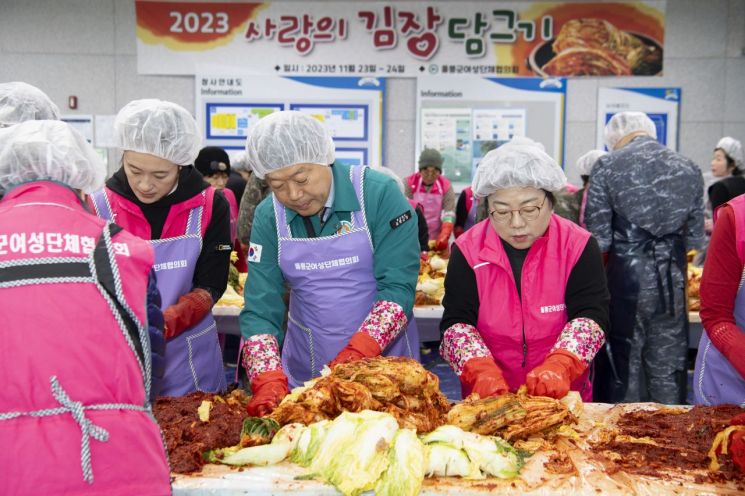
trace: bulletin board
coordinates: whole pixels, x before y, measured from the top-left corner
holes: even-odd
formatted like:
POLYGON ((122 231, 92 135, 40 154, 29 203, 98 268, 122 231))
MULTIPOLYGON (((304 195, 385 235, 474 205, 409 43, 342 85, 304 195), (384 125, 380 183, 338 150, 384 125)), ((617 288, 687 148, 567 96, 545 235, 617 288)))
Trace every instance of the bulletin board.
POLYGON ((489 151, 507 142, 515 136, 526 136, 543 144, 548 154, 554 157, 559 164, 563 164, 564 142, 566 80, 562 78, 552 79, 530 78, 507 78, 422 76, 418 78, 417 97, 417 127, 416 156, 413 161, 413 170, 417 169, 417 159, 423 148, 435 148, 444 156, 443 173, 453 184, 455 190, 459 191, 470 184, 481 159, 489 151))
POLYGON ((607 123, 615 113, 626 111, 636 111, 645 112, 655 124, 658 142, 675 151, 678 151, 678 130, 681 96, 681 88, 613 88, 601 87, 598 91, 597 138, 596 145, 598 149, 606 149, 604 139, 604 130, 607 123))
POLYGON ((221 146, 232 156, 245 148, 246 139, 252 127, 259 119, 276 111, 291 110, 307 113, 322 122, 332 134, 336 147, 337 162, 355 165, 383 165, 383 113, 385 93, 385 80, 377 78, 335 77, 287 77, 203 72, 196 76, 196 117, 202 133, 205 146, 221 146))

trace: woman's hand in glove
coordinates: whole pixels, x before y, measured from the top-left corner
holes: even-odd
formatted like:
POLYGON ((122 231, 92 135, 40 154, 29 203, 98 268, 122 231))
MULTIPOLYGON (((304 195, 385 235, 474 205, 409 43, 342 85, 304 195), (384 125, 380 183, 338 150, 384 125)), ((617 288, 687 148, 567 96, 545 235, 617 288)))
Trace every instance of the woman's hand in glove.
POLYGON ((180 297, 176 303, 168 307, 163 313, 165 323, 164 330, 164 335, 166 339, 172 339, 195 325, 205 317, 211 309, 214 303, 210 294, 207 290, 200 288, 195 288, 190 292, 180 297))
POLYGON ((501 370, 492 357, 477 357, 471 359, 466 362, 460 377, 462 388, 462 395, 464 399, 472 393, 478 393, 480 398, 484 398, 488 397, 501 395, 509 391, 509 386, 504 378, 501 370))
POLYGON ((558 399, 563 398, 569 391, 571 382, 578 377, 586 370, 587 366, 585 363, 572 353, 562 349, 558 349, 548 355, 544 362, 529 373, 526 378, 526 383, 529 395, 546 396, 558 399))

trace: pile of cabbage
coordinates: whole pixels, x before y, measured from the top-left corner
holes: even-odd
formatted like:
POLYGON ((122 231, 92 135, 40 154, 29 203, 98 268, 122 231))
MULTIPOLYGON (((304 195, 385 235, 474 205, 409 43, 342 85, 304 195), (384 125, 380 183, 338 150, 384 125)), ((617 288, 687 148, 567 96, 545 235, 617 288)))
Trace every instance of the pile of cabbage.
POLYGON ((365 410, 358 413, 344 412, 332 421, 327 420, 306 426, 299 424, 288 424, 280 429, 269 444, 240 449, 240 446, 211 451, 206 455, 207 461, 232 465, 268 465, 278 463, 287 459, 307 469, 301 479, 317 479, 333 485, 343 494, 355 496, 365 491, 374 490, 377 495, 405 496, 419 494, 424 476, 458 476, 470 479, 481 479, 491 476, 507 479, 517 476, 523 464, 526 453, 517 450, 499 437, 487 436, 466 432, 455 426, 445 425, 421 437, 410 429, 400 429, 394 417, 386 413, 365 410))

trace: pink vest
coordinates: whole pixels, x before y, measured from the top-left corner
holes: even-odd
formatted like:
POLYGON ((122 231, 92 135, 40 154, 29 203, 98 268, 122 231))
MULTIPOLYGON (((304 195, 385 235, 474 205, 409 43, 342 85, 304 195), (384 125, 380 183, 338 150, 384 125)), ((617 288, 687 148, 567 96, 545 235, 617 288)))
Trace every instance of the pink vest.
POLYGON ((239 212, 238 208, 238 204, 235 197, 234 192, 227 188, 221 190, 224 196, 228 202, 230 210, 230 223, 231 241, 234 242, 237 238, 237 221, 239 212))
POLYGON ((148 403, 150 357, 145 303, 148 273, 153 261, 152 247, 123 230, 110 238, 108 223, 86 212, 71 190, 52 182, 33 182, 12 189, 0 204, 0 312, 2 316, 0 366, 3 386, 0 390, 0 494, 170 494, 169 467, 161 435, 148 403), (105 265, 113 276, 112 294, 99 282, 104 264, 94 265, 95 247, 110 254, 105 265), (121 316, 127 315, 134 327, 128 330, 121 316), (143 350, 132 344, 144 343, 143 350))
POLYGON ((442 215, 442 206, 445 193, 449 190, 451 185, 448 179, 441 175, 438 178, 432 185, 428 191, 422 181, 421 173, 418 172, 407 177, 406 179, 412 191, 412 199, 422 206, 428 226, 429 236, 430 239, 437 239, 439 235, 442 223, 441 219, 442 215))
MULTIPOLYGON (((527 373, 542 363, 557 340, 567 321, 565 294, 568 278, 583 251, 590 236, 589 232, 553 214, 545 234, 534 242, 524 262, 521 277, 522 299, 518 295, 510 263, 498 235, 491 225, 489 219, 482 221, 458 238, 456 242, 476 276, 480 304, 477 328, 502 371, 511 389, 515 390, 524 383, 527 373)), ((588 372, 571 384, 571 388, 582 393, 591 394, 588 372)))
MULTIPOLYGON (((215 189, 211 186, 206 189, 206 195, 198 194, 180 203, 171 206, 160 236, 161 239, 177 237, 182 235, 186 230, 191 208, 204 205, 201 223, 201 233, 203 237, 211 220, 215 189)), ((106 195, 111 210, 114 214, 114 222, 129 232, 142 239, 151 240, 151 228, 140 208, 133 202, 107 188, 109 194, 106 195)), ((90 210, 95 211, 95 207, 89 197, 90 210)))

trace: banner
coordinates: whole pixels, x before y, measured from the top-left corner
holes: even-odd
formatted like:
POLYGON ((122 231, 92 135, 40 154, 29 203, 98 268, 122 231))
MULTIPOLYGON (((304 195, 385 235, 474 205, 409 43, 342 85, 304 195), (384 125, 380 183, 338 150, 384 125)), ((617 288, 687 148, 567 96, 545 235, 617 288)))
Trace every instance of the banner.
POLYGON ((136 0, 138 70, 140 74, 194 74, 207 65, 258 74, 317 76, 378 76, 413 77, 424 74, 447 74, 509 77, 520 76, 644 76, 661 74, 664 48, 665 0, 578 3, 513 1, 503 2, 320 2, 179 2, 136 0))
POLYGON ((440 151, 444 158, 443 173, 453 184, 457 191, 470 184, 480 161, 488 152, 518 136, 526 136, 541 143, 545 149, 560 165, 563 161, 566 79, 515 78, 444 77, 422 76, 417 80, 417 154, 427 147, 440 151))

